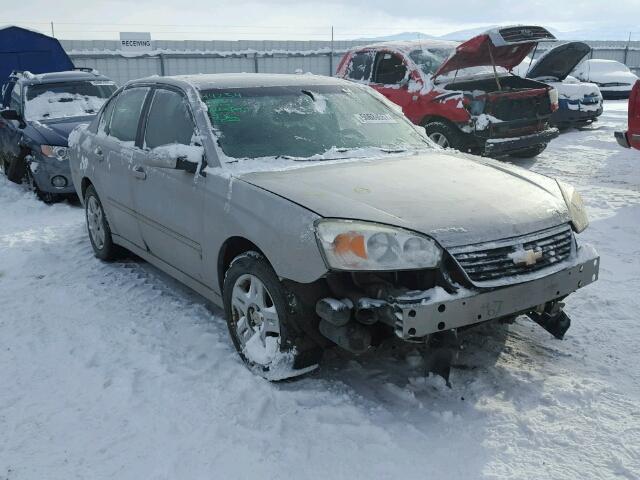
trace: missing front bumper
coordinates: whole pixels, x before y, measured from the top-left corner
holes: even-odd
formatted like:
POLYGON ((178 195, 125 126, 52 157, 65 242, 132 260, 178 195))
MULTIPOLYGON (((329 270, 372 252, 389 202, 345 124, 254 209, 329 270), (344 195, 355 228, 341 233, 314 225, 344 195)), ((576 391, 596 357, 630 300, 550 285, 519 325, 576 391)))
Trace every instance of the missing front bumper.
POLYGON ((453 296, 426 296, 418 301, 403 303, 394 303, 395 318, 393 327, 397 336, 405 340, 420 338, 436 332, 463 327, 490 320, 528 312, 540 306, 565 297, 571 293, 597 280, 599 269, 599 257, 593 248, 581 247, 573 263, 565 269, 547 276, 523 283, 487 291, 469 291, 453 296))

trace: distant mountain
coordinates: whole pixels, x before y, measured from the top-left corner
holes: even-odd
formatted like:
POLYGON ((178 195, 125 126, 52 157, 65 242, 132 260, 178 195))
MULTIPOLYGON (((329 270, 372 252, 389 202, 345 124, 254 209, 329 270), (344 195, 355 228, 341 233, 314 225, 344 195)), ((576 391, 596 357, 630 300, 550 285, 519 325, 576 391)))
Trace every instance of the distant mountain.
POLYGON ((429 35, 419 32, 404 32, 392 35, 369 38, 362 38, 354 39, 355 41, 372 42, 401 41, 413 40, 428 39, 435 39, 439 37, 429 35))
MULTIPOLYGON (((626 41, 629 37, 629 32, 636 32, 632 33, 631 40, 640 40, 640 34, 637 27, 633 26, 621 26, 611 27, 603 26, 590 29, 584 29, 566 32, 547 27, 551 33, 561 40, 597 40, 626 41)), ((392 35, 370 38, 359 38, 354 40, 365 42, 381 42, 388 41, 430 39, 451 40, 464 41, 487 30, 498 27, 500 25, 489 25, 466 29, 456 31, 439 36, 430 35, 419 32, 404 32, 392 35)))

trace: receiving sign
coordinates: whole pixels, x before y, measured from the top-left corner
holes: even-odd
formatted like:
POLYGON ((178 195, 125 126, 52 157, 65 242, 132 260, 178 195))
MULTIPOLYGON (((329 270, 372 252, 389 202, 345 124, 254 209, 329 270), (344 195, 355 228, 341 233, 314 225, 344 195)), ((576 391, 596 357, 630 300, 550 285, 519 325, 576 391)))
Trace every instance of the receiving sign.
POLYGON ((151 32, 120 32, 120 50, 128 52, 143 52, 152 50, 151 32))

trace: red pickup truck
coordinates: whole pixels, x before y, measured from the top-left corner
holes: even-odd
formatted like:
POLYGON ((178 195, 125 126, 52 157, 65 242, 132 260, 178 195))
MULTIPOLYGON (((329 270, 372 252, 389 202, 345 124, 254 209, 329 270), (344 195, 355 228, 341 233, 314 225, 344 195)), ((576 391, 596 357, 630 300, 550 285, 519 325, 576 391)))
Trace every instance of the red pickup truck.
POLYGON ((507 156, 532 157, 543 151, 549 141, 558 135, 558 130, 549 127, 549 118, 558 107, 558 91, 544 83, 514 75, 511 71, 542 41, 550 41, 556 38, 545 29, 537 26, 512 26, 490 30, 463 43, 428 40, 424 41, 383 43, 354 49, 346 53, 338 67, 336 75, 355 82, 369 85, 402 108, 404 113, 413 123, 423 126, 430 138, 441 146, 493 157, 507 156))
POLYGON ((628 106, 628 130, 623 132, 621 131, 616 131, 615 134, 616 139, 620 145, 626 148, 634 148, 640 150, 640 80, 635 83, 630 95, 628 106))

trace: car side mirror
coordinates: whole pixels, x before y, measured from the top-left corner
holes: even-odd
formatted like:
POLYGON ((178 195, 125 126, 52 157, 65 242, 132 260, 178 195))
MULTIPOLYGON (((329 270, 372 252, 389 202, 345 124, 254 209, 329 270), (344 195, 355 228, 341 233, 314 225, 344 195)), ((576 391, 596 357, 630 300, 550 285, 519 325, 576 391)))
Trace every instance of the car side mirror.
POLYGON ((25 124, 21 116, 16 110, 10 109, 6 109, 1 111, 0 110, 0 115, 3 119, 8 120, 18 121, 20 124, 21 128, 24 128, 25 124))
POLYGON ((145 162, 149 166, 159 168, 183 170, 184 171, 195 174, 199 165, 202 161, 204 154, 204 149, 202 146, 173 144, 153 148, 149 153, 145 162))

